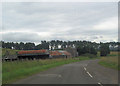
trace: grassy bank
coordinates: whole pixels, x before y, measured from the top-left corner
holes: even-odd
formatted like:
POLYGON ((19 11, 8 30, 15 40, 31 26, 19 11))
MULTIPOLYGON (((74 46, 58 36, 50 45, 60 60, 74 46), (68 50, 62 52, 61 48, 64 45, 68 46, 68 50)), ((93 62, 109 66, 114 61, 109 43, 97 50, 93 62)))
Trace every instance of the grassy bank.
POLYGON ((76 58, 72 59, 73 58, 67 59, 50 59, 42 60, 26 61, 21 61, 7 62, 3 62, 3 68, 2 72, 3 71, 2 75, 3 75, 2 79, 3 79, 2 83, 5 84, 7 83, 11 83, 19 79, 20 79, 24 78, 33 74, 40 73, 38 72, 43 71, 53 67, 59 66, 64 64, 73 63, 71 62, 76 62, 84 60, 88 60, 91 58, 85 57, 80 57, 76 58))
POLYGON ((111 68, 118 70, 120 70, 120 64, 118 62, 118 52, 111 52, 110 55, 109 55, 105 57, 101 57, 101 59, 99 63, 100 65, 111 68))

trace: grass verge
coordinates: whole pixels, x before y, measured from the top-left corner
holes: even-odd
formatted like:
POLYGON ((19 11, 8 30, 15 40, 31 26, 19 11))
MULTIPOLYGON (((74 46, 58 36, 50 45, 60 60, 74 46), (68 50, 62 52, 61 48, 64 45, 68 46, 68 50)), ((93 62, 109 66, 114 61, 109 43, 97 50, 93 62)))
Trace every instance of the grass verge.
POLYGON ((80 57, 76 58, 62 59, 50 59, 42 60, 26 61, 21 61, 7 62, 3 62, 2 66, 3 64, 2 73, 3 71, 2 76, 2 83, 5 84, 9 84, 16 81, 17 80, 21 79, 26 77, 40 72, 46 70, 50 68, 55 67, 62 65, 67 64, 74 62, 76 62, 84 60, 88 60, 91 58, 85 57, 80 57))
POLYGON ((118 63, 118 52, 111 52, 110 55, 109 55, 105 57, 101 57, 99 64, 103 66, 108 67, 113 69, 120 70, 120 63, 118 63))

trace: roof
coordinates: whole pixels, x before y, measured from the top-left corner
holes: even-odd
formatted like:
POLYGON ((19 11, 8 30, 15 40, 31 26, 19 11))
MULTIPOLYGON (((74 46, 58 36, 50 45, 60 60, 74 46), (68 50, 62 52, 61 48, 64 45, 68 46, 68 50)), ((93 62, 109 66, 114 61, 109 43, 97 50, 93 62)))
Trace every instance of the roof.
POLYGON ((72 55, 66 51, 50 51, 50 55, 52 56, 65 55, 72 55))
POLYGON ((48 53, 48 51, 46 50, 21 50, 23 51, 19 51, 18 54, 39 54, 48 53))
POLYGON ((61 55, 63 54, 57 51, 50 51, 50 55, 53 56, 61 55))
POLYGON ((66 55, 72 55, 68 52, 66 51, 62 52, 66 55))
POLYGON ((71 55, 69 52, 65 51, 55 50, 57 51, 50 51, 42 49, 43 50, 23 50, 18 52, 18 55, 29 55, 42 54, 50 54, 52 56, 67 55, 71 55))

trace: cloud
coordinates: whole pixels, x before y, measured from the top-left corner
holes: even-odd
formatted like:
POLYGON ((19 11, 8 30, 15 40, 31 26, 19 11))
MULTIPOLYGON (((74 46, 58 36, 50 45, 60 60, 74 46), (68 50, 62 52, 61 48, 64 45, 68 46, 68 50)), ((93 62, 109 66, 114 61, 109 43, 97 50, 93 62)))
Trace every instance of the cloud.
POLYGON ((93 29, 98 30, 114 30, 118 29, 118 18, 116 17, 111 17, 113 18, 106 19, 102 21, 94 26, 93 25, 93 29))
POLYGON ((37 40, 40 39, 38 35, 38 34, 33 33, 29 33, 15 32, 16 33, 12 32, 10 33, 4 33, 3 36, 3 40, 11 41, 16 42, 21 42, 19 41, 26 42, 34 42, 32 41, 36 42, 41 40, 37 40), (9 36, 11 37, 8 37, 9 36))
POLYGON ((35 42, 39 42, 39 40, 50 40, 54 39, 59 40, 87 40, 99 42, 102 41, 112 41, 116 40, 117 34, 117 8, 117 3, 103 3, 105 2, 99 3, 85 3, 81 2, 77 3, 68 3, 64 2, 59 3, 51 2, 52 3, 47 2, 33 3, 34 2, 28 3, 27 2, 21 3, 10 3, 6 2, 8 3, 3 3, 3 28, 1 33, 3 34, 3 40, 8 41, 23 41, 25 42, 30 41, 35 42))

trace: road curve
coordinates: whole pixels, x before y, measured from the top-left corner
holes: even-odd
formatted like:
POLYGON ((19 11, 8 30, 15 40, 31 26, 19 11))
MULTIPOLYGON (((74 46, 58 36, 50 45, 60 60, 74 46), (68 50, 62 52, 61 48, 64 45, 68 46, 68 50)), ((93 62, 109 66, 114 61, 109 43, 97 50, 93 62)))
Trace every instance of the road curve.
POLYGON ((106 68, 98 64, 98 61, 100 60, 85 60, 87 61, 82 61, 69 64, 68 64, 54 68, 52 68, 46 71, 42 72, 40 72, 40 73, 29 77, 18 81, 12 84, 98 84, 102 86, 102 84, 118 84, 118 71, 108 68, 106 68))

